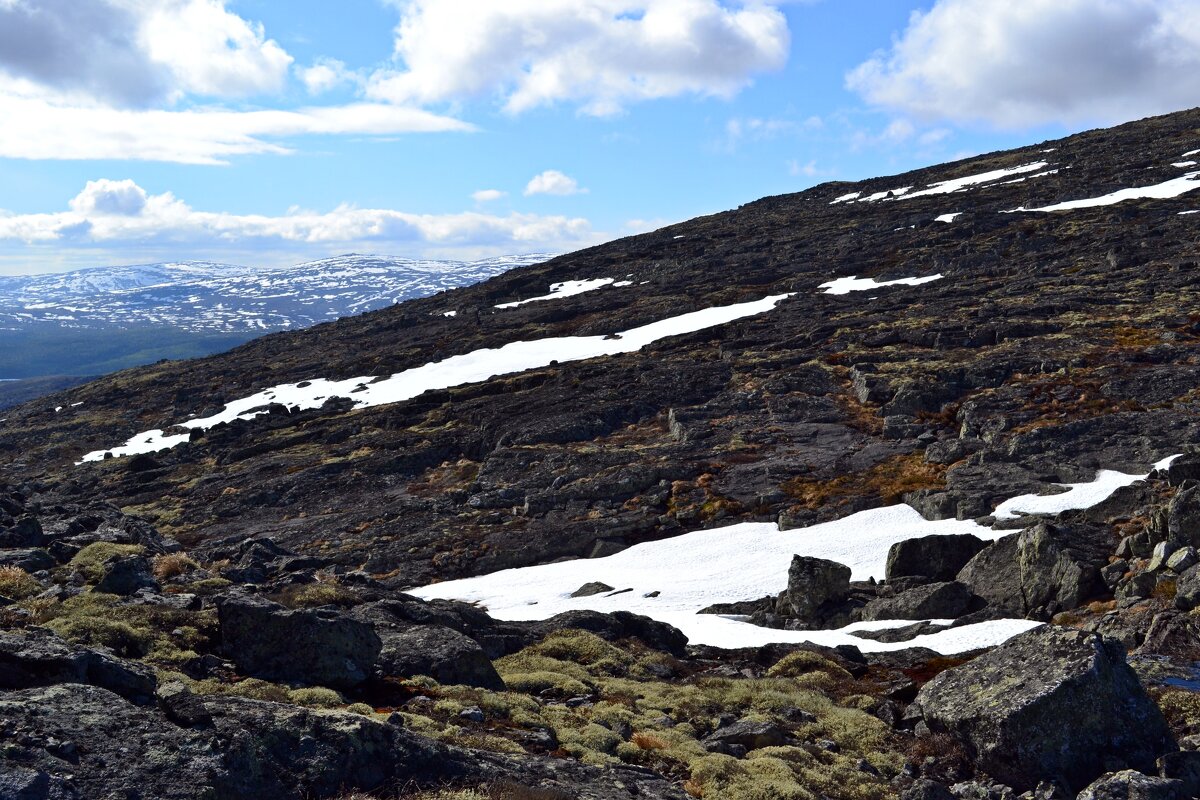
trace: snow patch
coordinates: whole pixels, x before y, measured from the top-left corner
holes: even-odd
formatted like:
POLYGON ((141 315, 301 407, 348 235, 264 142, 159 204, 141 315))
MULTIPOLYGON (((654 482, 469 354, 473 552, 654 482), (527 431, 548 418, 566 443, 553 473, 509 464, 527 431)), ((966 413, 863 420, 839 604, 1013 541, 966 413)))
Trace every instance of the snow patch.
POLYGON ((980 184, 989 183, 1020 174, 1035 172, 1048 166, 1048 162, 1038 161, 1012 168, 995 170, 975 175, 930 184, 928 188, 904 195, 905 200, 923 196, 954 193, 980 184))
POLYGON ((782 631, 754 626, 733 617, 697 613, 711 604, 741 601, 777 594, 784 586, 793 554, 831 559, 850 566, 853 580, 884 577, 887 551, 893 543, 920 536, 971 533, 991 541, 1009 532, 987 529, 970 520, 927 521, 907 504, 864 511, 839 520, 782 532, 775 523, 746 523, 692 532, 668 539, 636 545, 612 556, 506 570, 479 577, 434 584, 411 592, 424 599, 445 598, 481 603, 496 618, 510 620, 540 620, 565 611, 583 609, 607 612, 627 609, 677 626, 694 643, 730 647, 758 646, 773 642, 813 642, 832 645, 850 643, 867 652, 924 645, 948 654, 994 644, 1037 624, 1021 620, 990 623, 931 634, 911 642, 887 644, 848 635, 851 631, 904 625, 896 621, 884 625, 859 623, 837 631, 782 631), (598 580, 629 592, 578 598, 568 596, 584 583, 598 580))
POLYGON ((956 212, 952 213, 940 215, 935 218, 935 221, 939 222, 948 223, 952 223, 956 217, 961 215, 964 212, 956 212))
POLYGON ((503 309, 517 307, 528 303, 559 299, 565 297, 576 295, 595 290, 614 283, 614 278, 602 278, 598 279, 570 280, 551 284, 549 294, 507 303, 498 304, 494 308, 503 309))
MULTIPOLYGON (((1148 474, 1134 475, 1112 470, 1100 470, 1092 482, 1072 484, 1056 484, 1069 491, 1051 495, 1024 495, 1008 499, 999 505, 992 514, 998 519, 1012 519, 1027 514, 1055 514, 1063 511, 1089 508, 1105 500, 1118 489, 1148 477, 1148 474)), ((1174 455, 1153 465, 1152 470, 1165 469, 1179 455, 1174 455)))
POLYGON ((1172 163, 1172 167, 1183 168, 1189 167, 1194 166, 1198 163, 1193 160, 1172 163))
POLYGON ((866 278, 860 279, 855 276, 851 276, 840 278, 821 284, 817 287, 825 290, 825 294, 843 295, 855 291, 861 291, 896 285, 903 285, 916 286, 940 279, 945 276, 940 273, 934 275, 922 277, 911 277, 879 282, 872 278, 866 278))
POLYGON ((830 204, 830 205, 854 200, 861 196, 861 192, 852 192, 835 198, 830 204))
MULTIPOLYGON (((367 376, 339 380, 315 379, 275 386, 227 404, 222 411, 207 418, 188 419, 177 427, 206 430, 213 426, 268 413, 267 406, 280 403, 290 411, 319 408, 332 397, 350 398, 358 408, 401 402, 429 391, 483 381, 495 376, 548 366, 555 363, 633 352, 664 338, 691 333, 770 311, 790 294, 771 295, 760 300, 702 309, 607 336, 572 336, 513 342, 494 349, 485 348, 403 371, 386 378, 367 376)), ((161 429, 137 435, 120 448, 90 452, 79 463, 103 460, 107 454, 123 455, 167 449, 188 441, 188 434, 163 437, 161 429)))
POLYGON ((1038 208, 1030 208, 1020 207, 1009 212, 1048 212, 1105 206, 1135 199, 1170 199, 1200 188, 1200 171, 1195 171, 1162 183, 1141 187, 1126 188, 1100 197, 1069 201, 1038 208))

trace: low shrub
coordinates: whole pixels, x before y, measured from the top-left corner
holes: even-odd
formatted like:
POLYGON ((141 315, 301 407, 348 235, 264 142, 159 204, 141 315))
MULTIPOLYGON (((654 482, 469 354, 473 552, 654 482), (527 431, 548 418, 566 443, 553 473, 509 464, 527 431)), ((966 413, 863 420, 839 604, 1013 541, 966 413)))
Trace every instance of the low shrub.
POLYGON ((104 542, 94 542, 81 549, 69 562, 69 566, 81 574, 88 583, 96 583, 103 577, 104 565, 110 560, 117 557, 144 554, 145 548, 139 545, 119 544, 104 542))
POLYGON ((152 562, 152 570, 155 577, 161 581, 189 573, 199 567, 198 563, 183 553, 173 553, 155 556, 152 562))
POLYGON ((41 592, 43 588, 41 583, 31 575, 19 567, 13 566, 0 567, 0 595, 16 601, 24 600, 41 592))

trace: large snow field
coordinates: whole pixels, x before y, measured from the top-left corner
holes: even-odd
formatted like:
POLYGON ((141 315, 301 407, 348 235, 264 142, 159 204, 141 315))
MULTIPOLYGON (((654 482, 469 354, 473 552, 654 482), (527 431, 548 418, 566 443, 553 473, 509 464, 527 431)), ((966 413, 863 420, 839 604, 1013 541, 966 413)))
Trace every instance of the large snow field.
MULTIPOLYGON (((865 652, 924 646, 947 655, 992 646, 1039 624, 1028 620, 997 620, 940 631, 900 643, 884 643, 849 635, 855 630, 900 626, 906 622, 859 623, 835 631, 783 631, 754 626, 738 617, 697 613, 709 605, 759 599, 783 591, 793 554, 823 558, 850 566, 853 580, 883 579, 890 545, 921 536, 970 533, 990 542, 1014 531, 985 528, 972 520, 928 521, 906 504, 861 512, 806 528, 781 531, 775 523, 744 523, 692 532, 661 541, 638 544, 612 556, 509 569, 487 575, 429 585, 412 591, 417 597, 451 599, 477 603, 499 620, 538 620, 571 610, 632 611, 676 626, 694 643, 731 648, 759 646, 779 642, 807 642, 832 646, 849 642, 865 652), (577 598, 569 596, 584 584, 597 581, 614 587, 614 592, 577 598)), ((1147 476, 1102 470, 1093 482, 1068 485, 1069 492, 1046 496, 1026 495, 1003 502, 995 512, 1001 519, 1015 516, 1014 510, 1047 513, 1091 506, 1104 500, 1117 489, 1147 476)), ((1154 464, 1154 470, 1168 466, 1175 456, 1154 464)))

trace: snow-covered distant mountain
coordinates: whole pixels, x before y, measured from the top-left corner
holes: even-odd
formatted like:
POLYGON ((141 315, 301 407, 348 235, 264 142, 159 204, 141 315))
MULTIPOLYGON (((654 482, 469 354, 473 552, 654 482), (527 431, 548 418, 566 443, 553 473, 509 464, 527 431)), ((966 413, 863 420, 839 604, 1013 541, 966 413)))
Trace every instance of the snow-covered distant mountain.
POLYGON ((243 334, 300 328, 481 281, 513 268, 544 261, 553 256, 539 253, 468 262, 417 260, 378 255, 348 254, 278 269, 267 270, 206 262, 186 262, 88 269, 60 274, 0 277, 0 331, 27 331, 31 329, 123 329, 160 325, 186 332, 210 334, 243 334))

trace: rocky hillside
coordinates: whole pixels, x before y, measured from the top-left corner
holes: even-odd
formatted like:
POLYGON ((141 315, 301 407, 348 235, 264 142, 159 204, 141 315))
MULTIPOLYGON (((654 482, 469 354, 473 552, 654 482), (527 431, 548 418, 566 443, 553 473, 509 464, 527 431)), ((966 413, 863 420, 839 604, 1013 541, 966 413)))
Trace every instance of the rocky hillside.
POLYGON ((827 184, 510 271, 483 283, 301 331, 268 335, 219 356, 128 370, 11 410, 0 426, 4 609, 0 661, 4 786, 15 797, 104 797, 137 789, 147 797, 576 797, 838 798, 1189 797, 1200 794, 1200 555, 1200 109, 866 182, 827 184), (109 735, 116 728, 146 731, 139 745, 109 735))

